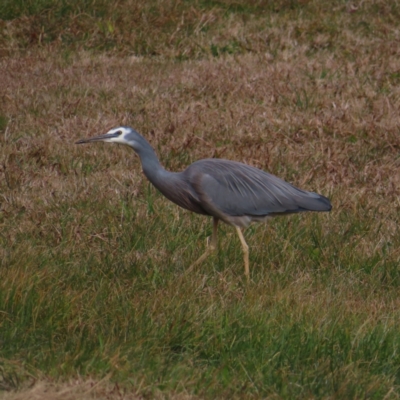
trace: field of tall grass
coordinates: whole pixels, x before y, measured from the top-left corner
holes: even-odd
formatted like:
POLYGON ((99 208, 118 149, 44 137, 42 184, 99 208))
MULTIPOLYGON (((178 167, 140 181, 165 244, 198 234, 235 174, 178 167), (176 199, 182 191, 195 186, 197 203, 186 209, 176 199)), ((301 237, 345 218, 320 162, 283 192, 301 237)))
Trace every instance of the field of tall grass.
POLYGON ((385 1, 250 0, 246 1, 98 0, 3 0, 0 4, 0 398, 9 399, 275 399, 400 399, 400 110, 400 3, 385 1), (211 218, 192 214, 167 201, 143 176, 138 158, 129 148, 107 144, 75 145, 76 140, 100 134, 118 125, 131 125, 148 139, 166 168, 177 172, 198 159, 211 157, 232 159, 261 168, 295 185, 330 197, 334 209, 328 214, 311 213, 271 219, 267 224, 252 225, 244 234, 250 247, 250 283, 245 280, 241 245, 234 229, 222 223, 219 229, 219 250, 187 275, 186 269, 203 253, 212 230, 211 218))

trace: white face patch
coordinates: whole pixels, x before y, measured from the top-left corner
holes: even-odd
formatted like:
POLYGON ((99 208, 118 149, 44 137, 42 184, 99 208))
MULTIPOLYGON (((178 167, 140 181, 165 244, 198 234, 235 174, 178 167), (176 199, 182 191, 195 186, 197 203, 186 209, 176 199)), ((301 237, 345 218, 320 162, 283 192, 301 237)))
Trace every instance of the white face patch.
POLYGON ((127 129, 122 127, 117 127, 119 128, 114 128, 109 131, 108 131, 106 135, 112 135, 118 133, 119 133, 119 135, 105 140, 105 141, 114 143, 127 144, 127 142, 125 138, 124 140, 126 133, 127 135, 128 131, 127 129))
POLYGON ((125 127, 118 127, 110 130, 104 135, 102 140, 105 142, 121 144, 127 145, 132 147, 135 149, 137 144, 136 137, 137 139, 137 134, 129 128, 125 127))
POLYGON ((116 143, 123 144, 127 144, 127 141, 123 139, 123 134, 119 135, 121 136, 111 138, 106 141, 116 143))

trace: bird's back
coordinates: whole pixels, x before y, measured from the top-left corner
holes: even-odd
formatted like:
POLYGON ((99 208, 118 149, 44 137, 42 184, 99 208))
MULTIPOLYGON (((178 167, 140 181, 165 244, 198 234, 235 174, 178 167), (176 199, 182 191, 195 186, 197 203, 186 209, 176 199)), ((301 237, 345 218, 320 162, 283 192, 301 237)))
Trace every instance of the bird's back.
POLYGON ((266 172, 242 163, 221 159, 203 159, 192 164, 181 174, 193 190, 200 205, 208 214, 219 217, 227 222, 237 224, 230 217, 247 217, 248 221, 242 223, 246 226, 250 220, 259 220, 264 217, 269 216, 307 211, 328 211, 332 208, 329 199, 316 193, 302 190, 266 172))

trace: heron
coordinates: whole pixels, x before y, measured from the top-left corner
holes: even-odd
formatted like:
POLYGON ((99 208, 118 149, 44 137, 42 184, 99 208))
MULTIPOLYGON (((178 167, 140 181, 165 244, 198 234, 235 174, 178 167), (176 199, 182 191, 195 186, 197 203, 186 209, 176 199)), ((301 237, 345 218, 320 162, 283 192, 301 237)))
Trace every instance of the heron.
POLYGON ((219 221, 235 227, 243 249, 245 275, 248 280, 250 275, 249 258, 249 248, 242 232, 252 223, 265 221, 268 217, 310 211, 325 212, 330 211, 332 207, 329 199, 319 194, 300 189, 285 181, 269 173, 246 164, 230 160, 210 158, 197 161, 188 166, 183 172, 170 172, 163 168, 153 148, 145 138, 131 127, 121 126, 112 129, 102 135, 79 140, 76 144, 96 142, 108 142, 126 145, 132 148, 140 158, 143 172, 149 181, 168 199, 184 209, 200 214, 213 217, 213 228, 211 242, 203 254, 187 270, 191 270, 206 259, 210 253, 217 249, 217 229, 219 221))

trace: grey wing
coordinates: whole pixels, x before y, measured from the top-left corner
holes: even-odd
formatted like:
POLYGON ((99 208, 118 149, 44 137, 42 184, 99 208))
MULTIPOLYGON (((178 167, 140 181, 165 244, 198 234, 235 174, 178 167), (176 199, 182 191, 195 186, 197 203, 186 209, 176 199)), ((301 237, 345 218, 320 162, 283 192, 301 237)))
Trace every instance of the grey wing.
POLYGON ((214 159, 200 160, 193 164, 186 170, 192 186, 196 192, 204 209, 213 216, 219 213, 226 216, 247 216, 260 217, 277 214, 294 213, 304 211, 329 211, 332 207, 327 198, 316 193, 301 190, 275 176, 253 167, 240 163, 227 160, 214 159))

